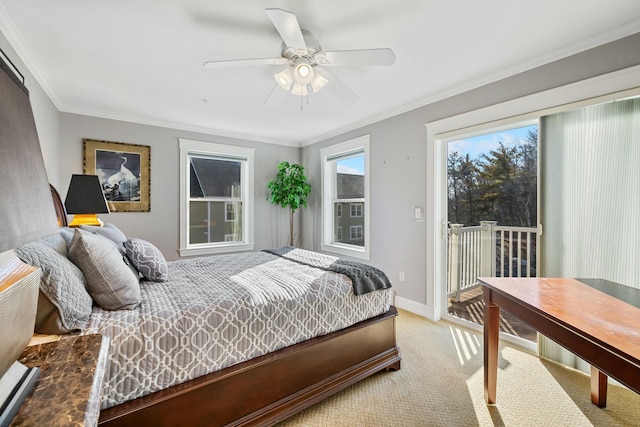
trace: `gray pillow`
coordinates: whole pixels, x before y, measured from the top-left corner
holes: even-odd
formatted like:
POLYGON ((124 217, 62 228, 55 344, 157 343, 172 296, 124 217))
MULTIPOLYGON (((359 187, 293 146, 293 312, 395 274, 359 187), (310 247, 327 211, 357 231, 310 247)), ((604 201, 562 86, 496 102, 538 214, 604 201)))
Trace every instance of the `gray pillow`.
POLYGON ((168 278, 168 266, 165 258, 159 249, 148 241, 136 238, 129 238, 124 244, 127 256, 132 262, 145 279, 158 282, 165 282, 168 278))
POLYGON ((69 257, 83 272, 87 280, 87 288, 96 303, 101 307, 108 310, 132 309, 138 306, 141 301, 141 296, 138 278, 132 272, 124 261, 122 255, 111 242, 104 238, 79 229, 75 231, 69 251, 69 257))
POLYGON ((103 227, 95 226, 81 225, 80 228, 85 231, 100 235, 109 239, 117 244, 123 244, 127 239, 126 235, 117 227, 111 223, 105 223, 103 227))
MULTIPOLYGON (((130 262, 126 255, 124 244, 127 239, 126 235, 121 230, 111 223, 105 223, 103 227, 97 226, 80 225, 80 229, 106 238, 115 245, 119 252, 123 255, 123 259, 135 275, 139 277, 140 275, 134 264, 130 262)), ((70 241, 68 243, 70 247, 70 241)))
POLYGON ((91 313, 93 303, 91 297, 87 292, 85 278, 81 270, 67 258, 67 245, 62 235, 58 233, 26 244, 16 249, 17 256, 24 262, 35 267, 39 267, 42 271, 40 290, 50 304, 43 300, 41 305, 47 307, 47 313, 37 313, 37 320, 46 317, 50 319, 46 324, 51 326, 43 326, 44 322, 36 322, 35 331, 39 333, 56 334, 63 334, 84 329, 91 313), (50 312, 51 303, 56 307, 58 313, 50 312))
POLYGON ((71 244, 72 239, 75 231, 75 228, 65 227, 61 227, 59 230, 66 243, 67 247, 67 256, 68 254, 68 249, 71 244))

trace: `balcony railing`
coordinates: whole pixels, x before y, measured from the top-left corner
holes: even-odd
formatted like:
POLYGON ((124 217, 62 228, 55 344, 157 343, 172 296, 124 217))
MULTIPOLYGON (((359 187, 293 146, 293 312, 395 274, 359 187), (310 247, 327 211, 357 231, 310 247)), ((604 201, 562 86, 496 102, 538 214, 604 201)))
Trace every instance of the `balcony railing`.
POLYGON ((448 297, 459 302, 461 293, 478 287, 477 277, 536 277, 537 267, 538 230, 534 227, 524 227, 498 226, 495 221, 481 221, 479 226, 473 226, 465 227, 461 224, 452 224, 448 230, 448 297))

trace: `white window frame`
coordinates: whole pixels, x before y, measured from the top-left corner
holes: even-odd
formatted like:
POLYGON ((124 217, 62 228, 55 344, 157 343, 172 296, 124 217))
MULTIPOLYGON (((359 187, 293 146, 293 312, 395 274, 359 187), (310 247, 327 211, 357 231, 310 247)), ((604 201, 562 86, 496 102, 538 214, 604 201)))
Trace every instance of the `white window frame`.
POLYGON ((322 204, 322 238, 321 249, 324 251, 366 260, 370 260, 370 231, 371 227, 370 214, 370 177, 371 173, 370 164, 370 135, 367 134, 347 141, 320 149, 321 160, 322 204), (337 195, 337 180, 336 159, 358 153, 363 153, 365 160, 364 193, 363 211, 364 221, 363 233, 364 246, 353 245, 345 243, 335 242, 334 235, 334 205, 337 195))
POLYGON ((338 240, 342 240, 343 238, 343 230, 342 226, 337 226, 336 229, 336 239, 338 240))
MULTIPOLYGON (((254 250, 254 149, 214 143, 184 139, 179 139, 180 159, 180 245, 179 252, 180 256, 193 256, 240 251, 254 250), (243 240, 238 242, 220 242, 189 244, 189 199, 190 159, 191 155, 231 157, 242 161, 241 176, 242 195, 243 200, 242 229, 243 240)), ((225 220, 226 218, 226 206, 225 208, 225 220)))

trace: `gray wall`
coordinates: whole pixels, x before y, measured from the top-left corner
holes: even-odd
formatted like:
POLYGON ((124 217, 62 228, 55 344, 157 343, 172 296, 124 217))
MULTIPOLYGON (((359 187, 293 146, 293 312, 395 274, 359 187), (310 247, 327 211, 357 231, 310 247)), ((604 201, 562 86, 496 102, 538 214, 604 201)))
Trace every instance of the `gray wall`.
POLYGON ((433 213, 435 206, 425 206, 429 187, 434 184, 429 181, 425 124, 507 101, 640 64, 640 32, 633 35, 458 95, 422 107, 304 148, 302 157, 303 165, 307 170, 314 188, 311 199, 311 208, 303 213, 303 247, 319 250, 321 244, 320 199, 320 148, 366 134, 370 134, 371 170, 371 263, 383 269, 391 278, 398 296, 422 305, 427 305, 427 287, 428 275, 426 269, 427 252, 433 244, 427 242, 427 231, 435 228, 433 213), (417 222, 413 220, 413 206, 425 207, 425 222, 417 222), (399 271, 405 271, 405 282, 399 282, 399 271))
POLYGON ((179 235, 179 138, 255 148, 255 224, 254 239, 257 250, 285 245, 288 238, 288 211, 266 201, 266 182, 275 178, 278 163, 283 160, 299 163, 300 150, 296 148, 184 131, 66 113, 61 113, 60 118, 60 148, 64 155, 60 159, 61 174, 59 190, 64 199, 72 173, 83 173, 82 138, 146 145, 151 146, 151 212, 121 212, 100 216, 103 221, 113 223, 130 236, 142 238, 155 244, 163 253, 167 259, 178 259, 179 235))

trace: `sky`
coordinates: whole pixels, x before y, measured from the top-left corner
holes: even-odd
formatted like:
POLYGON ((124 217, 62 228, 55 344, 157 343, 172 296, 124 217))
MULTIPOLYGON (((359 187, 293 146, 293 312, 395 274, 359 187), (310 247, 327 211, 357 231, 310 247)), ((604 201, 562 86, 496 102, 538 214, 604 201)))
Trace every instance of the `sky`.
POLYGON ((533 125, 486 134, 450 142, 448 144, 448 155, 456 151, 462 156, 469 154, 470 158, 475 159, 479 158, 481 154, 487 153, 498 148, 501 141, 507 147, 511 147, 521 141, 525 140, 529 130, 535 131, 537 128, 537 124, 533 125))
POLYGON ((337 161, 337 172, 339 173, 355 175, 364 175, 365 171, 364 162, 364 155, 359 155, 359 156, 342 159, 337 161))

